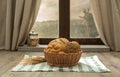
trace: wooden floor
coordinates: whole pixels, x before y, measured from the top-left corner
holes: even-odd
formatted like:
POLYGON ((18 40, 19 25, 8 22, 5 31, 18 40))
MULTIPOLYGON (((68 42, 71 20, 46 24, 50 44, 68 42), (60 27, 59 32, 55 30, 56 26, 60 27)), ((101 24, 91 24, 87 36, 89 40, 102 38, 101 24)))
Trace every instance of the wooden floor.
POLYGON ((106 65, 104 66, 106 66, 112 71, 109 73, 87 73, 71 72, 11 72, 12 67, 13 67, 17 64, 18 64, 21 59, 22 59, 25 54, 37 55, 40 56, 38 55, 43 55, 43 53, 41 52, 20 52, 16 51, 18 52, 13 51, 15 52, 7 51, 0 51, 0 77, 120 77, 120 52, 84 52, 82 56, 90 56, 97 55, 101 61, 106 65))

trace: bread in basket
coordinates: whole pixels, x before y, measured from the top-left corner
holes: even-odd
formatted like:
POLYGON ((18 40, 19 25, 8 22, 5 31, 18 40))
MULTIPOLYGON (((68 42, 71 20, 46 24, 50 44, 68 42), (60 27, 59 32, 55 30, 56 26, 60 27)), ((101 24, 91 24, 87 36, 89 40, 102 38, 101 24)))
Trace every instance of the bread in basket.
POLYGON ((73 66, 77 64, 82 54, 82 49, 81 51, 80 46, 78 42, 74 41, 71 42, 65 38, 59 38, 54 40, 53 40, 49 43, 47 48, 44 49, 45 58, 47 62, 48 65, 55 66, 59 66, 66 67, 73 66))

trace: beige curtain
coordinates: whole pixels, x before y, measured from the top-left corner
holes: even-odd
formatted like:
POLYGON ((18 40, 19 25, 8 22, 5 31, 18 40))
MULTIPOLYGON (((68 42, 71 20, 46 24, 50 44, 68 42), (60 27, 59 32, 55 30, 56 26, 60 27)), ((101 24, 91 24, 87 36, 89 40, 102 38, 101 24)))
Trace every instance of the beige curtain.
POLYGON ((4 44, 5 46, 4 42, 5 32, 4 28, 5 30, 5 17, 6 13, 5 15, 6 9, 5 11, 6 6, 5 8, 6 2, 5 0, 1 0, 0 5, 0 49, 4 49, 4 44))
MULTIPOLYGON (((0 18, 2 21, 2 19, 6 22, 2 24, 1 27, 3 27, 2 30, 3 30, 0 35, 2 39, 1 41, 0 39, 0 46, 7 50, 13 50, 17 49, 18 45, 23 45, 25 42, 25 40, 27 36, 35 21, 38 11, 40 3, 41 0, 1 0, 4 1, 5 6, 4 4, 3 6, 5 7, 2 7, 2 10, 4 10, 1 15, 3 14, 4 17, 2 18, 0 18), (1 42, 2 40, 2 44, 1 42)), ((0 23, 2 23, 1 21, 0 23)))
POLYGON ((120 20, 119 22, 120 18, 120 0, 90 0, 93 13, 93 14, 95 21, 95 22, 97 26, 97 28, 99 32, 101 38, 105 44, 106 45, 108 45, 111 49, 116 51, 120 51, 120 35, 119 37, 120 29, 120 20))

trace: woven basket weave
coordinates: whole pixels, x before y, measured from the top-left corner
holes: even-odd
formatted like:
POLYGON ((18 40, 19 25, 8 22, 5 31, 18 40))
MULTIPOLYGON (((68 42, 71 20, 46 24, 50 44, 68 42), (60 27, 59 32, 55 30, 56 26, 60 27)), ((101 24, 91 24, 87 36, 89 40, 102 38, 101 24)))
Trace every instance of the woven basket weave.
POLYGON ((44 49, 45 58, 46 60, 48 65, 55 66, 67 67, 77 65, 78 62, 82 54, 82 51, 75 53, 65 53, 61 54, 57 53, 52 53, 46 52, 44 49))

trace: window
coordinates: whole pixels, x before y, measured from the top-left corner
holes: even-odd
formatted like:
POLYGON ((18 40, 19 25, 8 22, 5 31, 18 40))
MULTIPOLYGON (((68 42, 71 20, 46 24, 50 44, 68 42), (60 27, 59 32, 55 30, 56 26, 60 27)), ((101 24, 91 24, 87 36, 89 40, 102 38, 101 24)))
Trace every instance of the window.
POLYGON ((70 37, 73 38, 95 38, 99 36, 95 25, 91 10, 89 0, 70 0, 70 37))
POLYGON ((40 44, 41 43, 45 44, 54 39, 60 37, 64 37, 70 40, 75 40, 79 42, 81 44, 103 44, 100 39, 94 22, 92 14, 89 3, 89 0, 42 0, 40 8, 36 22, 34 25, 32 30, 33 30, 39 33, 40 40, 40 44))
POLYGON ((40 38, 58 38, 59 36, 59 0, 41 0, 41 4, 40 7, 36 21, 36 23, 34 25, 32 30, 38 33, 40 38))

